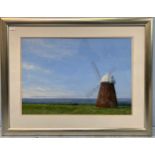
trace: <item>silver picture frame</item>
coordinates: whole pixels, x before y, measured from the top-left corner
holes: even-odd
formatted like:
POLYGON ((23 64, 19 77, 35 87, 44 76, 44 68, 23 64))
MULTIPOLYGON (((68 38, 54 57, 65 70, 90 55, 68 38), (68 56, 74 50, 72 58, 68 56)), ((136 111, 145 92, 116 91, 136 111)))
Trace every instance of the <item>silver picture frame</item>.
POLYGON ((0 18, 0 42, 1 64, 1 88, 2 92, 1 97, 2 95, 2 135, 5 136, 151 136, 152 134, 152 25, 153 21, 152 18, 0 18), (138 26, 143 26, 145 29, 145 87, 145 126, 145 130, 135 129, 122 129, 122 128, 103 130, 99 129, 93 130, 94 129, 76 130, 46 130, 42 129, 36 130, 19 129, 15 130, 10 129, 10 113, 9 108, 10 104, 9 95, 9 61, 8 56, 9 46, 8 39, 9 37, 8 32, 8 28, 11 26, 23 26, 27 27, 40 26, 83 26, 87 27, 88 26, 107 26, 114 27, 121 26, 125 27, 138 26))

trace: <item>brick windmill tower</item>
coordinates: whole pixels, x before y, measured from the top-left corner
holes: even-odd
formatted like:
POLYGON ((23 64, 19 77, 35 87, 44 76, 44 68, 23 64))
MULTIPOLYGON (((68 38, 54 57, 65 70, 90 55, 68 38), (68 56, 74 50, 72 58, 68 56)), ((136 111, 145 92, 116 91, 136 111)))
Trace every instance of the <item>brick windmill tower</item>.
POLYGON ((100 81, 100 85, 99 85, 90 92, 89 96, 94 92, 96 88, 99 89, 96 102, 96 107, 106 108, 117 107, 117 100, 115 88, 115 82, 114 78, 111 73, 108 73, 104 75, 101 78, 101 75, 95 63, 93 62, 92 61, 93 68, 96 70, 94 71, 98 74, 96 74, 100 81))
POLYGON ((96 102, 96 106, 98 107, 102 107, 106 108, 107 106, 107 108, 112 107, 117 107, 117 101, 115 87, 114 85, 115 83, 114 77, 109 73, 107 74, 106 74, 101 78, 99 91, 98 94, 96 102))

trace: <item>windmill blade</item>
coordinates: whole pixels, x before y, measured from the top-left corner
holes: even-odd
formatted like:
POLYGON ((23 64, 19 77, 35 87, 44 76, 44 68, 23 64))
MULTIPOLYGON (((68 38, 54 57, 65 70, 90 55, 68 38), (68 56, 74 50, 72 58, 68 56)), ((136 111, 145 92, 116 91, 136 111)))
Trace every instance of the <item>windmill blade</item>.
POLYGON ((112 77, 112 80, 115 85, 116 83, 116 81, 113 75, 113 74, 115 71, 115 69, 113 68, 111 68, 109 73, 112 77))
POLYGON ((91 91, 86 94, 87 97, 91 97, 96 91, 99 87, 99 85, 98 85, 91 90, 91 91))
POLYGON ((113 69, 112 67, 109 72, 110 75, 112 75, 115 71, 114 67, 113 69))
POLYGON ((97 69, 97 64, 96 66, 95 62, 91 62, 92 65, 95 71, 97 76, 99 79, 100 80, 101 79, 101 75, 98 68, 97 69))

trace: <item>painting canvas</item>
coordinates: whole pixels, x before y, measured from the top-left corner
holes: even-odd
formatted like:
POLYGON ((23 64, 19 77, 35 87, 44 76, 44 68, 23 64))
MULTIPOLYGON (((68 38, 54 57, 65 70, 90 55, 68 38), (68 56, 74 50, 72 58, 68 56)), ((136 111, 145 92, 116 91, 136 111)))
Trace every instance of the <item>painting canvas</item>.
POLYGON ((26 115, 31 114, 80 114, 117 115, 132 115, 131 90, 131 63, 132 43, 131 38, 45 38, 22 38, 21 41, 22 65, 22 114, 26 115))

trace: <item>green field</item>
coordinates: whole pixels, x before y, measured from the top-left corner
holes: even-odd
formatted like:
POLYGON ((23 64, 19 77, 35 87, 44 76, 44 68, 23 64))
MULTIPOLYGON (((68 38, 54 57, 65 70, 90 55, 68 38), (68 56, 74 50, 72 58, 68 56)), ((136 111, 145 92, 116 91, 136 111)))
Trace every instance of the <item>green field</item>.
POLYGON ((22 114, 96 114, 113 115, 127 115, 131 114, 131 106, 127 105, 128 106, 119 106, 116 108, 99 108, 94 105, 89 104, 78 105, 60 104, 33 104, 23 103, 22 106, 22 114))

